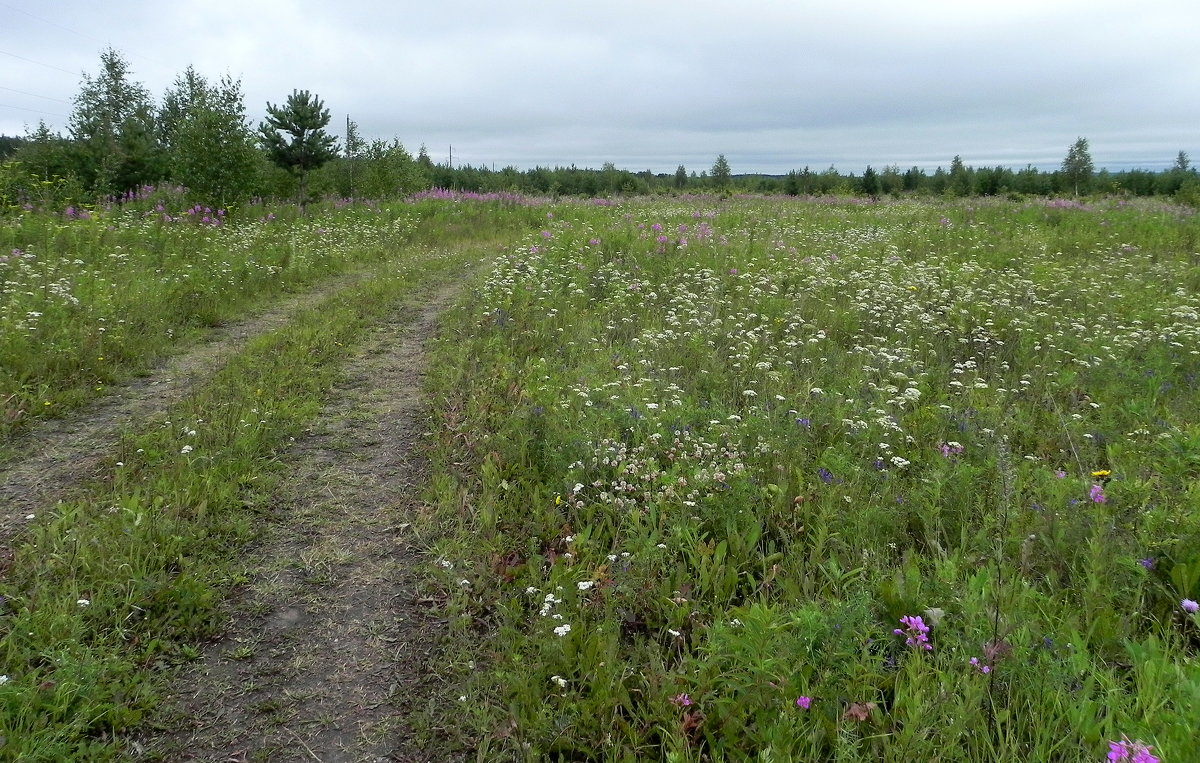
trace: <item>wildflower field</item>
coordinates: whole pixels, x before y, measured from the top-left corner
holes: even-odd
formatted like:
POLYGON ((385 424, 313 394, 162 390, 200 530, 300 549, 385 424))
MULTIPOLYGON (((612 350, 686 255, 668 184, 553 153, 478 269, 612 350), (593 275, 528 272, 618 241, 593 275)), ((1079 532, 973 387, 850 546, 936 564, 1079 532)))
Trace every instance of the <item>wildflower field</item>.
POLYGON ((18 462, 45 420, 72 415, 224 324, 295 294, 313 297, 285 322, 233 351, 165 411, 127 424, 88 482, 63 500, 22 517, 0 560, 0 759, 83 760, 138 757, 174 674, 223 630, 223 602, 245 586, 295 439, 314 421, 348 359, 387 317, 434 286, 459 283, 458 300, 428 344, 428 478, 421 511, 402 522, 420 537, 425 583, 402 595, 435 607, 449 631, 435 655, 440 695, 418 698, 427 715, 411 728, 437 749, 483 760, 1192 761, 1200 752, 1200 245, 1200 216, 1157 200, 888 200, 684 197, 588 202, 434 192, 398 204, 325 204, 302 216, 286 206, 249 205, 229 212, 188 205, 180 189, 147 189, 93 210, 11 210, 0 221, 0 469, 18 462))
POLYGON ((727 200, 702 198, 548 207, 542 229, 508 250, 445 325, 430 385, 435 418, 430 528, 433 559, 461 646, 448 667, 458 701, 447 711, 484 759, 1185 761, 1200 759, 1200 311, 1200 222, 1194 212, 1154 202, 727 200))

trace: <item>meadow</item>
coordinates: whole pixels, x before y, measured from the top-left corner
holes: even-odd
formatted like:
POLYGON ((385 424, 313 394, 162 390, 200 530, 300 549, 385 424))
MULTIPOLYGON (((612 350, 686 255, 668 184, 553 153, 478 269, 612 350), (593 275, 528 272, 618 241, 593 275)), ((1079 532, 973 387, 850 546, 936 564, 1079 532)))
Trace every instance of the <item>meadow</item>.
POLYGON ((455 713, 481 739, 481 758, 729 760, 1194 760, 1200 713, 1200 428, 1197 424, 1200 359, 1200 226, 1194 213, 1154 202, 761 200, 697 199, 548 210, 543 228, 503 256, 447 327, 432 388, 440 433, 433 482, 437 565, 464 650, 453 664, 462 686, 455 713))
POLYGON ((48 760, 114 758, 164 692, 173 668, 200 658, 199 644, 221 629, 221 600, 241 584, 286 443, 312 420, 346 356, 395 304, 431 283, 463 279, 463 293, 430 346, 427 509, 415 518, 428 556, 426 594, 439 602, 450 629, 440 669, 447 696, 431 701, 426 727, 478 759, 581 760, 1194 760, 1200 703, 1200 221, 1194 211, 1153 200, 889 200, 686 197, 583 202, 435 194, 401 205, 328 205, 301 218, 288 208, 251 205, 227 213, 188 206, 168 188, 103 209, 16 213, 0 219, 0 452, 11 458, 40 420, 75 411, 223 322, 343 274, 359 274, 278 330, 252 341, 168 413, 125 431, 89 491, 38 514, 4 563, 0 620, 0 754, 48 760))

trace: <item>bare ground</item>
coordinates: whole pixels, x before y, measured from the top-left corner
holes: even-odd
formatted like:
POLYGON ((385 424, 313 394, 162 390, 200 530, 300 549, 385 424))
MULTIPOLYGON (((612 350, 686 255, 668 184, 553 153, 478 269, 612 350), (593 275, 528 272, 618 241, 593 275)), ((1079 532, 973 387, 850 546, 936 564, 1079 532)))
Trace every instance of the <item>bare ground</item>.
POLYGON ((123 428, 161 413, 207 379, 252 338, 286 324, 297 312, 312 306, 361 277, 357 274, 338 277, 308 292, 285 298, 262 313, 218 327, 202 344, 172 358, 145 377, 116 387, 97 401, 62 418, 46 421, 20 436, 11 446, 15 455, 0 463, 0 545, 7 545, 26 522, 26 516, 66 498, 96 476, 104 456, 111 453, 123 428))
POLYGON ((401 309, 348 365, 346 376, 309 432, 284 459, 289 472, 278 499, 276 518, 257 549, 252 581, 232 607, 230 628, 184 677, 164 715, 164 725, 178 729, 166 737, 144 741, 143 755, 166 760, 241 761, 408 761, 453 760, 462 757, 415 727, 410 718, 438 691, 435 657, 439 624, 418 588, 420 560, 409 529, 413 514, 421 509, 416 497, 425 469, 415 450, 425 428, 420 390, 424 367, 423 340, 433 334, 438 313, 451 301, 452 287, 429 296, 417 311, 401 309))

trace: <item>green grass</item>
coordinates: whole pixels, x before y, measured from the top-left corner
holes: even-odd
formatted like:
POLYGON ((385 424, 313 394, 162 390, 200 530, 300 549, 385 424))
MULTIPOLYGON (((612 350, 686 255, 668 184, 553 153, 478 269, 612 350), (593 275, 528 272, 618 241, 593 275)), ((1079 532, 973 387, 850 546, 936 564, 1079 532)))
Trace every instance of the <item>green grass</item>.
POLYGON ((1166 761, 1187 759, 1200 707, 1200 620, 1180 609, 1183 599, 1200 599, 1200 394, 1200 263, 1194 250, 1200 225, 1194 213, 1162 205, 1119 202, 825 203, 694 200, 556 209, 546 229, 504 256, 446 330, 430 385, 442 417, 433 485, 444 587, 462 640, 460 731, 486 758, 856 760, 1100 760, 1123 735, 1149 743, 1166 761), (931 652, 911 647, 893 632, 907 615, 931 622, 931 652))
POLYGON ((1180 602, 1200 599, 1200 264, 1196 215, 1157 203, 884 202, 687 199, 541 208, 436 202, 394 209, 315 210, 309 219, 242 209, 221 229, 155 226, 133 208, 82 221, 26 217, 0 219, 0 243, 39 255, 6 270, 0 317, 8 418, 0 445, 37 418, 82 405, 113 381, 143 370, 211 326, 350 268, 370 273, 242 350, 161 419, 134 427, 107 458, 103 479, 81 498, 42 510, 1 580, 0 757, 44 760, 116 758, 179 664, 221 627, 219 600, 246 576, 237 552, 257 535, 285 445, 314 415, 344 359, 375 323, 423 284, 461 275, 523 229, 445 322, 428 379, 433 417, 431 514, 418 519, 430 546, 430 585, 440 587, 455 638, 441 671, 458 702, 435 709, 425 726, 449 729, 482 759, 1103 760, 1110 740, 1144 740, 1165 761, 1187 760, 1200 701, 1200 622, 1180 602), (924 617, 932 650, 913 648, 894 632, 908 616, 924 617))
POLYGON ((0 438, 5 438, 43 418, 62 415, 105 393, 106 388, 150 368, 156 361, 198 339, 206 330, 265 306, 282 295, 304 291, 330 276, 388 261, 396 247, 412 242, 434 243, 488 235, 485 225, 509 226, 519 221, 527 223, 532 211, 517 207, 457 206, 437 203, 310 207, 308 217, 298 217, 293 208, 251 206, 219 216, 187 206, 178 192, 166 189, 138 202, 91 211, 84 217, 25 212, 0 218, 0 438))
MULTIPOLYGON (((57 761, 115 759, 123 755, 123 740, 138 727, 167 685, 172 667, 200 656, 198 645, 221 630, 220 599, 247 577, 240 550, 257 536, 280 468, 280 453, 314 416, 351 350, 402 303, 436 284, 463 277, 496 250, 494 244, 529 222, 523 210, 477 210, 430 204, 421 209, 404 209, 342 252, 342 263, 362 263, 367 276, 335 291, 279 329, 254 338, 185 399, 154 421, 137 423, 105 458, 101 478, 80 497, 42 510, 18 544, 0 582, 0 759, 57 761), (478 228, 478 215, 486 213, 490 227, 478 228)), ((358 211, 343 212, 329 226, 361 225, 358 211)))

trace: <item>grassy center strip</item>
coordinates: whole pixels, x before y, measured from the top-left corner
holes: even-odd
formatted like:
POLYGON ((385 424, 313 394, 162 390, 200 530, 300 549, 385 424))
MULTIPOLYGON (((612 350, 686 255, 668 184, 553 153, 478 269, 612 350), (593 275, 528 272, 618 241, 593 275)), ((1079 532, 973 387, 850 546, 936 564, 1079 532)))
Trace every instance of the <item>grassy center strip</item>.
POLYGON ((407 295, 455 277, 480 258, 479 248, 411 248, 401 251, 373 274, 301 313, 286 327, 253 340, 208 382, 158 421, 126 436, 111 457, 109 475, 82 499, 60 504, 35 521, 29 538, 5 563, 0 614, 0 758, 28 760, 94 760, 120 757, 120 740, 156 701, 170 673, 159 670, 199 656, 196 642, 213 636, 221 626, 217 608, 224 592, 244 579, 249 562, 238 553, 257 533, 265 500, 280 472, 278 454, 315 414, 352 348, 407 295))

